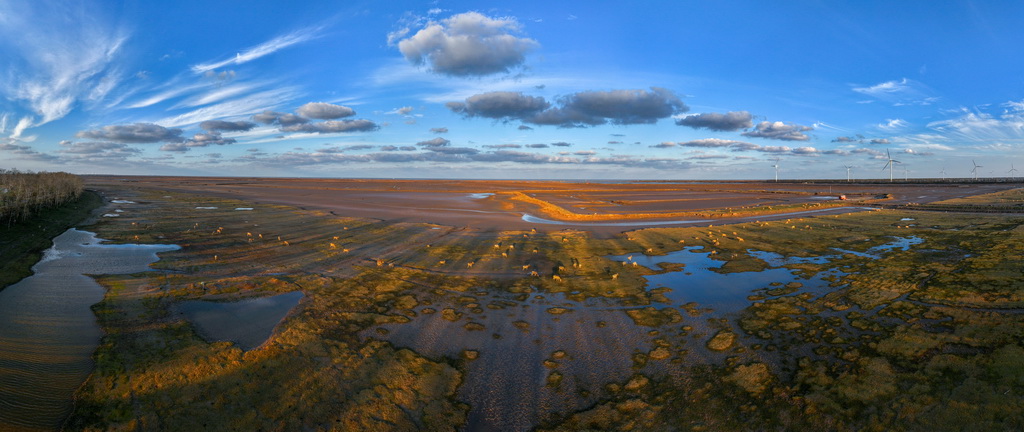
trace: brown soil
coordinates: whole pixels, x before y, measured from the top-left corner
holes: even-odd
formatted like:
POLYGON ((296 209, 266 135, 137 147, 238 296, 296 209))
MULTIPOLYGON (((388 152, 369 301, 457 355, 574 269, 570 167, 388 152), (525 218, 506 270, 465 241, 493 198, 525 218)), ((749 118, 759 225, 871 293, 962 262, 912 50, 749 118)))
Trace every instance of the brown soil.
POLYGON ((818 204, 845 206, 827 213, 846 212, 868 201, 889 204, 925 203, 999 191, 1015 187, 1010 184, 904 184, 717 182, 685 183, 600 183, 541 181, 302 179, 282 178, 142 177, 88 176, 85 181, 94 186, 128 186, 153 187, 173 191, 205 194, 264 203, 289 205, 332 212, 340 216, 372 218, 393 222, 423 222, 480 229, 486 231, 536 229, 547 233, 570 228, 587 230, 602 237, 647 226, 652 222, 680 221, 672 226, 708 224, 711 218, 715 224, 742 222, 754 217, 760 220, 784 219, 801 210, 813 209, 818 204), (595 214, 604 215, 600 221, 572 220, 545 212, 535 204, 511 199, 517 191, 584 218, 595 214), (558 220, 559 225, 523 221, 523 214, 558 220), (844 202, 825 199, 844 194, 850 199, 844 202), (887 194, 892 198, 880 202, 876 198, 887 194), (768 206, 784 208, 773 213, 768 206), (470 194, 494 194, 475 198, 470 194))

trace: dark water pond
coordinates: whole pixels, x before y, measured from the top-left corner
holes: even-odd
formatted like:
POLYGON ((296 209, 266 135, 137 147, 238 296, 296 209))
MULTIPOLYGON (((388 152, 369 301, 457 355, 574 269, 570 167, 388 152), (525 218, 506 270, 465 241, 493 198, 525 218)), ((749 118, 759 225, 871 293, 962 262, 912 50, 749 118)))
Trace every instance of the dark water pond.
POLYGON ((209 342, 218 341, 227 341, 235 343, 238 347, 246 351, 259 347, 270 338, 275 328, 299 302, 304 295, 300 290, 279 295, 228 302, 196 300, 182 302, 175 308, 192 323, 203 338, 209 342))

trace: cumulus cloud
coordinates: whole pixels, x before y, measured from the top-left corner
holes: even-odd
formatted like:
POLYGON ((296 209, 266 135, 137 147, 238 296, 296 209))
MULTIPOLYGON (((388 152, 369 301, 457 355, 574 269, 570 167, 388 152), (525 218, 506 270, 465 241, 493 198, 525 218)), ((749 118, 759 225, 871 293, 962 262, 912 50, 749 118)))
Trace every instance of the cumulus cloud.
POLYGON ((650 91, 636 90, 589 91, 571 94, 560 99, 560 106, 542 112, 523 121, 541 125, 553 125, 561 127, 581 127, 599 125, 609 122, 620 125, 639 124, 652 124, 658 120, 689 110, 679 97, 669 90, 653 86, 650 91))
POLYGON ((204 147, 210 145, 223 145, 236 143, 235 139, 222 137, 220 133, 216 132, 212 132, 208 133, 197 133, 190 139, 186 141, 186 144, 191 147, 204 147))
POLYGON ((753 131, 744 132, 741 135, 749 137, 756 137, 779 140, 790 141, 808 141, 810 137, 802 133, 814 129, 811 127, 794 124, 787 124, 778 121, 774 122, 763 121, 758 123, 753 131))
POLYGON ((520 92, 495 91, 471 96, 463 102, 450 102, 445 105, 452 111, 465 117, 482 117, 496 119, 522 119, 536 114, 550 107, 549 103, 542 97, 527 96, 520 92))
MULTIPOLYGON (((513 18, 491 18, 476 12, 467 12, 439 21, 431 21, 412 36, 398 42, 398 49, 408 61, 416 65, 426 65, 432 72, 452 76, 480 76, 507 72, 524 64, 526 54, 540 45, 535 40, 516 36, 520 29, 518 22, 513 18)), ((407 30, 398 34, 408 34, 407 30)))
POLYGON ((370 120, 360 119, 354 120, 329 120, 323 122, 296 124, 279 128, 283 132, 293 132, 316 133, 320 134, 331 133, 364 132, 368 132, 378 130, 379 126, 370 120))
POLYGON ((890 140, 886 139, 882 138, 884 139, 874 139, 870 140, 870 144, 889 144, 891 143, 890 140))
POLYGON ((426 150, 433 152, 452 155, 462 155, 473 154, 480 153, 476 148, 462 147, 432 146, 434 147, 426 147, 426 150))
POLYGON ((64 155, 69 156, 71 160, 84 161, 110 161, 123 160, 141 154, 141 150, 122 143, 104 142, 80 142, 62 141, 60 144, 62 148, 58 152, 64 155))
POLYGON ((253 119, 257 122, 265 124, 276 124, 285 127, 308 123, 309 119, 294 114, 271 111, 265 111, 261 113, 254 115, 253 119))
POLYGON ((100 129, 94 130, 79 131, 75 136, 81 138, 115 142, 120 143, 145 143, 168 142, 180 142, 184 141, 181 129, 170 129, 151 123, 137 123, 129 125, 113 125, 105 126, 100 129))
POLYGON ((717 131, 734 131, 749 128, 753 126, 751 113, 744 111, 736 111, 724 113, 705 113, 684 117, 676 120, 676 125, 686 126, 698 129, 707 129, 717 131))
POLYGON ((887 155, 883 152, 871 149, 863 148, 859 148, 850 151, 851 154, 859 154, 868 155, 875 159, 885 159, 887 155))
POLYGON ((915 151, 916 150, 910 148, 907 148, 900 152, 906 155, 917 156, 932 156, 935 154, 931 152, 927 152, 915 151))
POLYGON ((821 153, 816 148, 812 147, 799 147, 792 150, 792 153, 798 155, 815 155, 821 153))
POLYGON ((551 146, 560 147, 569 147, 573 145, 571 143, 563 142, 554 142, 556 143, 551 143, 551 146))
POLYGON ((351 108, 343 106, 320 102, 311 102, 299 107, 296 111, 297 114, 306 118, 325 120, 332 120, 352 116, 357 113, 351 108))
POLYGON ((832 142, 837 143, 850 143, 862 141, 863 140, 853 137, 841 136, 832 140, 832 142))
POLYGON ((659 144, 653 147, 666 148, 676 146, 680 147, 701 148, 720 148, 727 149, 734 152, 751 151, 780 154, 785 153, 797 155, 811 155, 818 154, 820 151, 812 147, 802 147, 795 149, 785 146, 763 146, 747 142, 712 138, 687 141, 689 142, 671 143, 667 142, 659 144))
POLYGON ((444 133, 448 133, 449 131, 447 127, 440 127, 438 128, 432 128, 431 127, 430 132, 440 134, 444 133))
POLYGON ((210 132, 237 132, 248 131, 257 126, 256 123, 245 121, 232 121, 210 120, 199 123, 199 127, 210 132))
POLYGON ((682 100, 669 90, 653 86, 650 91, 638 90, 588 91, 575 93, 559 98, 558 105, 554 107, 542 97, 528 96, 520 92, 491 92, 474 95, 461 102, 450 102, 445 105, 452 111, 467 117, 484 117, 508 121, 513 119, 537 125, 551 125, 565 128, 595 126, 610 122, 621 125, 654 123, 658 120, 689 110, 682 100))
POLYGON ((522 148, 522 145, 518 144, 497 144, 495 145, 486 145, 482 146, 485 148, 492 149, 517 149, 522 148))
POLYGON ((415 144, 418 146, 431 148, 444 147, 449 146, 452 141, 439 137, 428 140, 422 141, 415 144))
POLYGON ((752 145, 752 144, 740 141, 719 139, 715 138, 709 138, 707 139, 701 139, 678 143, 677 145, 683 147, 692 147, 711 148, 730 147, 752 145))
POLYGON ((526 147, 529 148, 549 148, 549 145, 547 144, 541 143, 538 143, 534 144, 527 144, 526 147))

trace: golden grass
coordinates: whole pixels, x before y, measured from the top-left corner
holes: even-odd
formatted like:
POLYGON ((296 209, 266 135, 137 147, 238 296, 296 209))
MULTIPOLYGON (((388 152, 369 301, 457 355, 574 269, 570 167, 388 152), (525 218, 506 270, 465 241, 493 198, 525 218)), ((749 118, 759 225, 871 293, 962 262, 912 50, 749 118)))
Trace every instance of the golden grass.
POLYGON ((623 213, 583 214, 571 211, 553 203, 530 196, 525 192, 501 192, 500 194, 513 201, 523 202, 536 206, 541 213, 555 220, 583 222, 671 218, 713 218, 740 217, 786 213, 796 211, 824 209, 847 206, 849 204, 836 202, 774 205, 776 206, 749 207, 718 209, 703 209, 699 211, 675 211, 653 212, 623 213))

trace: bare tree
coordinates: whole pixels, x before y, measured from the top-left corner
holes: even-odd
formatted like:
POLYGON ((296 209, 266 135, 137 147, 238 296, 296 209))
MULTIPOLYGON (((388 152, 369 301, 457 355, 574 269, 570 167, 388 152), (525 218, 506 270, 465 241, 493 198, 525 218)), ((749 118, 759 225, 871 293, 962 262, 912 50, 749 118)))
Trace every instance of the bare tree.
POLYGON ((83 190, 83 181, 75 175, 63 172, 46 172, 34 173, 15 170, 0 170, 0 223, 10 226, 20 221, 27 219, 37 212, 49 208, 55 207, 79 198, 83 190))

